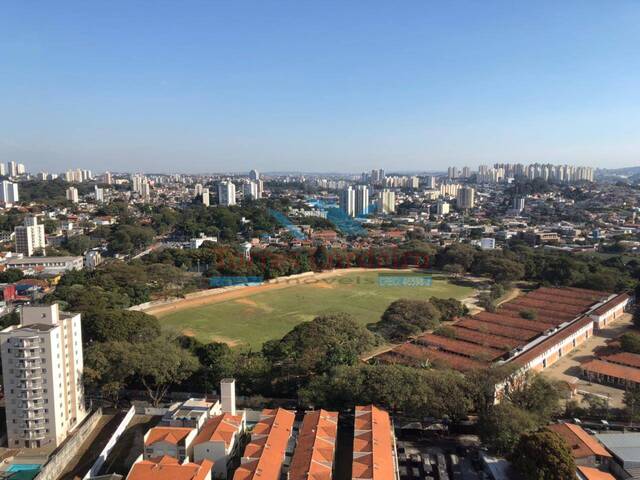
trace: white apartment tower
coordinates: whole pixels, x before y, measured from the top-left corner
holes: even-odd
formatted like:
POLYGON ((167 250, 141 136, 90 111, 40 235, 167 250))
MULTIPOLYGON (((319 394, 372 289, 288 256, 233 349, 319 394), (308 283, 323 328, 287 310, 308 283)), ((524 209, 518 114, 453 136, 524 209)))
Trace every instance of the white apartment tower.
POLYGON ((355 212, 356 216, 368 215, 369 211, 369 188, 365 185, 358 185, 356 189, 355 198, 355 212))
POLYGON ((470 187, 463 187, 458 190, 457 195, 457 205, 459 209, 472 209, 475 205, 475 190, 470 187))
POLYGON ((387 214, 395 212, 395 192, 388 189, 384 189, 379 192, 378 203, 378 213, 387 214))
POLYGON ((250 199, 254 200, 260 198, 260 190, 259 185, 257 181, 248 181, 243 183, 242 187, 243 195, 245 199, 250 199))
POLYGON ((6 206, 9 206, 19 201, 18 188, 18 184, 5 180, 0 183, 0 203, 6 206))
POLYGON ((202 204, 206 206, 210 206, 210 192, 208 188, 202 188, 202 193, 201 191, 202 199, 202 204))
POLYGON ((218 184, 218 201, 219 205, 225 206, 229 206, 236 205, 236 188, 234 183, 230 181, 223 181, 218 184))
POLYGON ((46 246, 46 242, 44 225, 38 224, 37 217, 26 217, 24 221, 24 225, 15 227, 15 249, 17 253, 21 253, 27 256, 32 256, 36 251, 41 249, 44 252, 46 246))
POLYGON ((253 181, 257 181, 260 180, 260 175, 258 171, 254 169, 252 170, 251 170, 249 174, 249 178, 253 181))
POLYGON ((355 191, 352 186, 348 186, 347 188, 340 192, 340 207, 343 212, 350 217, 354 217, 355 215, 356 202, 355 197, 355 191))
POLYGON ((69 187, 66 192, 66 196, 67 200, 72 202, 73 203, 78 203, 79 199, 78 193, 78 189, 75 187, 69 187))
POLYGON ((17 163, 14 161, 9 161, 8 164, 8 173, 10 177, 16 177, 18 173, 17 167, 17 163))
POLYGON ((59 446, 67 436, 86 416, 82 383, 83 359, 80 314, 60 312, 57 304, 46 306, 25 306, 22 311, 20 325, 10 326, 0 332, 0 346, 5 397, 8 447, 38 448, 47 445, 59 446))

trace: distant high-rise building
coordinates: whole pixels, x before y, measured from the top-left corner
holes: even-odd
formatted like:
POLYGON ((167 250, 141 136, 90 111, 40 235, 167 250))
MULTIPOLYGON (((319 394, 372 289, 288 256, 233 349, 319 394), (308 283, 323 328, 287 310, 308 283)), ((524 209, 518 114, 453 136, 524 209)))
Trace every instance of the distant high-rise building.
POLYGON ((78 203, 79 199, 78 193, 78 189, 72 186, 67 189, 66 194, 66 198, 73 203, 78 203))
POLYGON ((470 168, 465 166, 462 170, 462 177, 465 178, 469 178, 471 175, 471 170, 470 168))
POLYGON ((360 216, 369 215, 369 188, 365 185, 358 185, 356 189, 355 196, 355 215, 360 216))
POLYGON ((150 200, 151 196, 151 187, 149 181, 145 179, 141 186, 141 190, 140 194, 144 202, 146 202, 150 200))
POLYGON ((475 205, 475 190, 470 187, 463 187, 458 190, 457 195, 457 204, 458 208, 463 209, 472 209, 475 205))
POLYGON ((387 214, 395 212, 395 192, 389 189, 385 189, 380 191, 378 195, 378 213, 387 214))
POLYGON ((194 190, 195 196, 197 196, 202 195, 203 189, 203 185, 199 183, 197 183, 196 185, 195 183, 194 190))
POLYGON ((9 206, 18 202, 19 201, 18 188, 18 184, 16 183, 4 180, 0 184, 0 202, 5 206, 9 206))
POLYGON ((436 207, 436 212, 438 216, 441 216, 449 214, 450 210, 450 204, 443 200, 438 200, 436 207))
POLYGON ((525 197, 521 196, 517 196, 513 198, 513 202, 512 207, 515 211, 521 212, 524 210, 525 206, 525 197))
POLYGON ((257 181, 248 181, 242 184, 242 190, 244 198, 254 200, 259 198, 259 185, 257 181))
POLYGON ((46 306, 23 306, 19 325, 9 326, 0 332, 0 346, 5 399, 8 446, 12 448, 38 448, 48 446, 58 447, 73 429, 80 425, 86 416, 82 378, 83 368, 83 358, 80 314, 61 313, 57 304, 46 306))
POLYGON ((15 249, 17 253, 21 253, 27 256, 33 256, 36 251, 45 252, 46 241, 44 225, 38 224, 37 217, 26 217, 24 221, 24 225, 15 227, 15 249))
POLYGON ((258 171, 254 169, 252 170, 251 170, 249 174, 249 178, 253 181, 257 181, 260 180, 260 175, 258 171))
POLYGON ((208 188, 203 188, 202 191, 201 196, 202 194, 202 204, 206 206, 210 206, 210 193, 208 188))
POLYGON ((349 186, 340 192, 340 206, 341 210, 345 212, 348 216, 353 217, 356 215, 356 208, 355 191, 352 186, 349 186))
POLYGON ((424 181, 423 184, 427 189, 435 189, 436 187, 436 177, 432 175, 427 175, 429 176, 426 176, 424 181))
POLYGON ((8 173, 10 177, 15 177, 18 175, 17 164, 15 161, 9 161, 8 164, 8 173))
POLYGON ((110 185, 113 183, 112 174, 108 171, 104 173, 102 177, 102 183, 107 184, 105 185, 110 185))
POLYGON ((96 185, 94 188, 96 202, 104 202, 104 189, 100 188, 96 185))
POLYGON ((456 179, 458 176, 458 171, 457 167, 448 167, 448 178, 451 179, 456 179))
POLYGON ((420 180, 418 176, 411 176, 408 181, 408 187, 412 189, 418 189, 420 185, 420 180))
POLYGON ((16 171, 18 175, 24 175, 26 172, 26 168, 24 164, 20 163, 18 163, 16 167, 16 171))
POLYGON ((236 188, 234 183, 230 181, 221 181, 218 185, 218 201, 219 205, 225 206, 229 206, 236 205, 236 188))
POLYGON ((0 163, 0 176, 6 176, 6 167, 4 163, 0 163))

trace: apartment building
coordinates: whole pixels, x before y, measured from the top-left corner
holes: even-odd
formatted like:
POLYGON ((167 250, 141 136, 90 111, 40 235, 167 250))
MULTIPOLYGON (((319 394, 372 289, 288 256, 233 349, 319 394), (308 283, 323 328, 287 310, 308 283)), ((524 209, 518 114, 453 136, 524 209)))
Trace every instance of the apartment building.
POLYGON ((28 257, 33 256, 35 252, 40 251, 44 252, 46 245, 45 231, 44 226, 38 223, 37 217, 26 217, 24 221, 24 225, 15 227, 15 249, 16 253, 21 253, 28 257))
POLYGON ((20 324, 6 328, 0 332, 0 346, 5 397, 8 447, 37 448, 52 444, 56 446, 60 445, 74 428, 82 422, 86 415, 82 382, 83 360, 80 314, 60 312, 57 304, 46 306, 26 306, 22 308, 20 324))

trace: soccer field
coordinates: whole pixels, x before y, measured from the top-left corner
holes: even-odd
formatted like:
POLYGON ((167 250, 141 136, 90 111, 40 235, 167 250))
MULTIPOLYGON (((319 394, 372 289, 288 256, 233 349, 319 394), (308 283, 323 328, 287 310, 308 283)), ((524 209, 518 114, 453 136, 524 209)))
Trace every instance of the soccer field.
MULTIPOLYGON (((307 284, 301 284, 279 289, 249 294, 245 296, 159 315, 162 326, 196 337, 203 342, 220 341, 235 345, 249 346, 257 349, 267 340, 280 338, 301 322, 309 321, 319 315, 340 312, 346 312, 364 325, 378 321, 381 315, 391 302, 400 298, 419 299, 427 300, 432 296, 443 298, 456 298, 460 300, 473 294, 473 288, 454 285, 443 278, 434 278, 431 286, 380 286, 378 272, 360 272, 356 273, 346 273, 307 284)), ((409 272, 398 272, 397 275, 417 275, 409 272)))

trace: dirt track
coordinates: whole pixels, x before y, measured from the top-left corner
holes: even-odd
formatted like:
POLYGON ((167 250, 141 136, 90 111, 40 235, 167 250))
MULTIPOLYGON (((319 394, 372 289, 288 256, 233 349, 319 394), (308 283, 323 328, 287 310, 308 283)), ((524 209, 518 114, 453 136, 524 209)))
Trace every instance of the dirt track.
POLYGON ((400 270, 382 268, 378 269, 361 268, 340 269, 308 275, 303 277, 282 277, 271 283, 263 285, 242 287, 232 290, 216 293, 216 290, 206 290, 212 293, 208 295, 200 294, 195 297, 180 299, 167 303, 151 306, 143 310, 146 313, 160 317, 182 310, 244 297, 258 293, 312 283, 324 279, 342 276, 348 274, 362 272, 397 272, 400 270))

